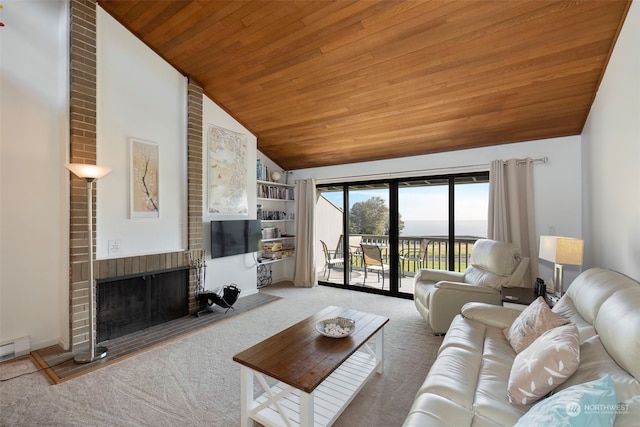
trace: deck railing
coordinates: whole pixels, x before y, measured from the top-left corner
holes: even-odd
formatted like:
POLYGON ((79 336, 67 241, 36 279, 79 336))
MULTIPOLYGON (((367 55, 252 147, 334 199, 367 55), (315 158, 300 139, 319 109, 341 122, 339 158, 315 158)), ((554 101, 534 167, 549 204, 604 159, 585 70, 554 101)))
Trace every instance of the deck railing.
MULTIPOLYGON (((404 274, 417 272, 421 268, 449 270, 449 261, 448 257, 449 239, 445 236, 399 236, 400 271, 404 274), (426 250, 421 255, 421 246, 424 242, 426 250)), ((480 237, 465 236, 454 238, 454 266, 453 271, 464 272, 468 265, 472 246, 480 237)), ((371 244, 381 246, 384 255, 389 246, 388 236, 382 235, 349 235, 353 238, 357 236, 361 237, 361 244, 371 244)), ((351 246, 349 251, 352 267, 363 267, 359 246, 351 246)))

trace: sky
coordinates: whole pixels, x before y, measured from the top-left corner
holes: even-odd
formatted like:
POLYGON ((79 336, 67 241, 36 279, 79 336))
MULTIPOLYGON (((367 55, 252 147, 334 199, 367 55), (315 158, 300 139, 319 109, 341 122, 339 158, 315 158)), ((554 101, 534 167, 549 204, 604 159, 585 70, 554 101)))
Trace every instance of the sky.
MULTIPOLYGON (((399 210, 403 221, 437 221, 448 220, 448 186, 441 186, 409 187, 399 189, 399 210)), ((455 219, 459 221, 472 220, 486 220, 488 215, 488 205, 489 183, 477 183, 473 184, 461 184, 455 186, 455 208, 456 212, 455 219)), ((350 208, 354 203, 364 201, 372 197, 379 197, 389 204, 389 195, 387 189, 372 189, 370 190, 354 190, 349 193, 350 208)), ((342 207, 342 192, 323 192, 324 196, 338 207, 342 207)))

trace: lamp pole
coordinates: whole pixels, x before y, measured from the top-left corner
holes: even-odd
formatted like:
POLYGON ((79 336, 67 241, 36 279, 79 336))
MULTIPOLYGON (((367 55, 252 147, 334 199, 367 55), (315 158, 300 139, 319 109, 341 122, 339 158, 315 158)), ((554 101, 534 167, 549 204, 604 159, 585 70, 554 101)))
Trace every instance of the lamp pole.
POLYGON ((65 164, 66 168, 78 177, 86 180, 87 186, 87 203, 88 235, 87 239, 88 243, 88 267, 89 275, 88 279, 89 287, 89 349, 88 353, 75 355, 73 360, 77 363, 89 363, 105 357, 108 351, 106 347, 96 346, 95 337, 95 316, 94 312, 95 298, 94 267, 93 266, 94 257, 93 242, 93 212, 92 207, 93 197, 93 182, 109 173, 112 169, 95 165, 77 164, 65 164))

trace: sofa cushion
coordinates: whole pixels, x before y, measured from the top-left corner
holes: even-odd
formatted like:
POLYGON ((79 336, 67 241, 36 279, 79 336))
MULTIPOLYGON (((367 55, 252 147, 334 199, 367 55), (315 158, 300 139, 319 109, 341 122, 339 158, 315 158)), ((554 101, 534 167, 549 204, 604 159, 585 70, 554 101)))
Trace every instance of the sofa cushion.
POLYGON ((468 302, 462 308, 461 313, 465 318, 478 321, 486 325, 502 329, 510 327, 521 312, 516 310, 490 304, 478 302, 468 302))
POLYGON ((595 381, 573 386, 537 403, 516 423, 515 427, 562 426, 589 427, 612 426, 616 415, 615 409, 617 401, 615 388, 610 378, 606 376, 595 381), (590 408, 599 408, 596 410, 590 408))
POLYGON ((511 275, 505 276, 498 275, 474 265, 470 265, 465 271, 464 276, 464 282, 468 283, 472 283, 476 285, 490 287, 499 290, 504 286, 508 285, 511 278, 511 275))
POLYGON ((590 324, 594 324, 597 315, 602 305, 608 298, 619 290, 627 288, 637 283, 625 276, 614 271, 600 268, 592 268, 580 274, 570 285, 565 296, 571 299, 578 313, 584 320, 590 324))
POLYGON ((640 284, 625 278, 630 284, 629 288, 620 290, 611 296, 603 303, 594 323, 595 328, 605 349, 618 364, 636 378, 640 378, 640 365, 638 358, 640 351, 640 284))
POLYGON ((509 401, 514 404, 525 405, 533 403, 550 392, 575 372, 580 361, 580 347, 577 328, 573 323, 547 330, 529 346, 516 356, 509 375, 508 390, 509 401))
POLYGON ((576 325, 578 329, 581 343, 594 336, 597 335, 595 328, 592 324, 585 321, 579 314, 570 297, 569 298, 566 293, 554 306, 552 310, 555 313, 567 319, 576 325))
POLYGON ((640 395, 637 395, 629 399, 619 402, 619 405, 615 421, 615 427, 638 427, 638 421, 640 418, 640 395))
POLYGON ((496 426, 513 425, 528 408, 510 404, 506 392, 508 376, 515 354, 505 337, 501 329, 487 326, 482 323, 464 318, 460 314, 454 318, 439 350, 438 355, 423 384, 418 391, 412 407, 403 426, 496 426))
POLYGON ((570 321, 550 310, 543 297, 539 297, 526 307, 513 323, 510 328, 505 328, 503 332, 517 354, 522 351, 547 330, 566 324, 570 321))
POLYGON ((553 391, 555 393, 572 386, 596 380, 607 375, 612 379, 616 387, 616 392, 619 401, 623 401, 632 398, 636 396, 640 397, 640 382, 623 369, 612 359, 603 346, 598 336, 594 336, 580 345, 580 363, 575 373, 553 391))

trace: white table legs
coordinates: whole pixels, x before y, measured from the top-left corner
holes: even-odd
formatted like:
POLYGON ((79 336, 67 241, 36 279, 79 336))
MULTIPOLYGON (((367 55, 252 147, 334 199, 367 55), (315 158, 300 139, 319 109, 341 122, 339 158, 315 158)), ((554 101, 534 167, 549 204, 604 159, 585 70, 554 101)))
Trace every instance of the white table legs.
POLYGON ((291 426, 299 422, 299 426, 331 425, 374 373, 382 374, 384 365, 384 335, 382 327, 377 333, 344 363, 312 393, 306 393, 281 382, 270 388, 263 374, 241 364, 241 427, 250 427, 253 418, 265 426, 291 426), (263 395, 254 400, 254 375, 264 390, 263 395), (334 399, 334 395, 347 396, 346 398, 334 399))
POLYGON ((375 339, 375 355, 378 362, 378 366, 376 370, 377 374, 382 374, 384 365, 384 334, 383 332, 384 328, 382 328, 374 335, 375 339))
POLYGON ((241 364, 241 427, 248 427, 250 422, 249 413, 251 406, 253 402, 253 370, 241 364))

